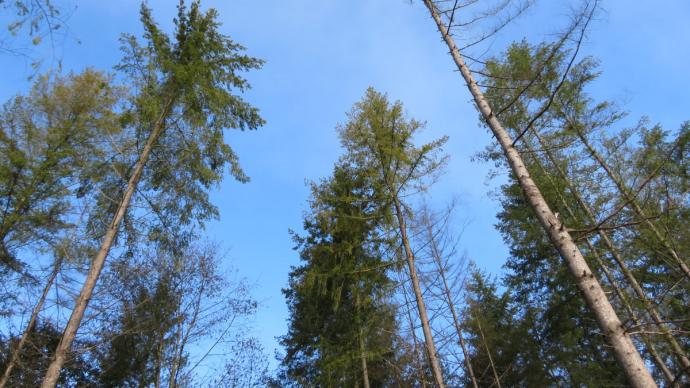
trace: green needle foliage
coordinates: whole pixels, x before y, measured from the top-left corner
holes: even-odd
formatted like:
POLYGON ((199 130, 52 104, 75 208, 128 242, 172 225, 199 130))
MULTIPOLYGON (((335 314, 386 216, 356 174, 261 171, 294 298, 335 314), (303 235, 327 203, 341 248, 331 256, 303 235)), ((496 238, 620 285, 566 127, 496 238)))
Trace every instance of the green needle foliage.
MULTIPOLYGON (((636 322, 653 322, 638 292, 632 292, 630 277, 639 283, 646 299, 658 303, 655 308, 670 329, 678 333, 686 332, 688 327, 680 306, 688 301, 688 283, 672 253, 687 261, 688 251, 686 223, 688 219, 687 176, 688 125, 673 133, 648 124, 645 118, 632 128, 615 129, 625 115, 609 102, 596 102, 587 93, 587 87, 598 77, 597 62, 590 57, 574 63, 567 76, 563 76, 570 54, 552 45, 533 46, 521 41, 511 46, 502 58, 488 61, 485 69, 488 99, 500 112, 500 119, 514 135, 521 133, 541 109, 548 107, 516 146, 523 151, 533 178, 546 198, 573 232, 590 266, 604 282, 604 288, 615 297, 612 303, 637 341, 648 360, 656 368, 660 360, 683 380, 678 350, 671 348, 667 336, 658 335, 661 330, 650 323, 641 328, 636 322), (661 356, 653 361, 650 351, 655 351, 661 356), (624 275, 621 261, 629 273, 624 275)), ((497 226, 511 250, 504 281, 520 310, 534 317, 530 331, 541 340, 541 353, 545 368, 559 384, 582 385, 622 384, 624 380, 594 323, 594 318, 581 301, 569 275, 524 200, 521 190, 512 178, 501 190, 503 210, 499 213, 497 226)), ((689 348, 686 335, 672 334, 686 354, 689 348)), ((491 148, 484 156, 497 162, 499 154, 491 148)), ((657 367, 656 376, 664 379, 657 367)))
POLYGON ((119 117, 115 110, 123 95, 123 89, 111 86, 111 78, 105 74, 91 70, 87 70, 80 74, 39 78, 28 95, 15 97, 4 105, 0 114, 0 154, 5 156, 0 161, 0 265, 6 270, 21 271, 25 260, 17 256, 24 251, 28 257, 35 257, 38 251, 54 246, 60 237, 64 237, 75 217, 74 198, 86 195, 85 188, 79 189, 81 181, 94 179, 94 170, 106 156, 101 140, 110 136, 116 136, 120 132, 119 117))
POLYGON ((381 251, 382 247, 377 232, 381 217, 376 195, 367 177, 358 171, 340 165, 335 168, 333 177, 312 186, 311 212, 305 216, 304 225, 306 236, 293 235, 304 264, 291 270, 289 288, 284 290, 290 310, 289 332, 281 341, 287 352, 283 362, 289 381, 302 385, 337 386, 355 386, 362 382, 361 356, 366 357, 371 385, 379 386, 388 382, 390 375, 383 360, 392 358, 392 334, 395 330, 394 312, 388 300, 388 291, 391 281, 387 275, 387 266, 381 251), (363 337, 364 349, 360 348, 359 336, 363 337))
POLYGON ((402 103, 398 101, 392 104, 388 100, 386 95, 369 88, 363 100, 355 105, 349 116, 349 121, 339 129, 341 143, 346 152, 343 162, 351 165, 366 174, 382 196, 381 200, 392 206, 395 197, 399 198, 424 190, 436 178, 447 158, 440 155, 441 148, 447 140, 446 136, 417 148, 412 139, 424 126, 422 122, 404 117, 402 103))
MULTIPOLYGON (((160 30, 147 7, 142 5, 141 18, 144 26, 146 45, 141 45, 134 36, 126 35, 122 38, 124 57, 118 68, 127 76, 134 93, 124 122, 131 133, 130 143, 134 149, 128 154, 131 165, 157 122, 165 126, 148 161, 138 189, 145 197, 145 205, 152 208, 161 222, 160 228, 184 225, 217 217, 217 209, 208 200, 208 190, 219 183, 227 170, 238 181, 246 183, 249 179, 240 166, 238 158, 223 136, 226 129, 254 130, 264 123, 257 110, 238 95, 249 88, 248 82, 240 76, 241 72, 259 68, 263 61, 242 54, 244 48, 220 32, 217 12, 213 9, 202 12, 198 1, 192 3, 188 10, 181 1, 175 21, 176 31, 172 38, 160 30)), ((156 232, 154 239, 165 234, 156 232)))

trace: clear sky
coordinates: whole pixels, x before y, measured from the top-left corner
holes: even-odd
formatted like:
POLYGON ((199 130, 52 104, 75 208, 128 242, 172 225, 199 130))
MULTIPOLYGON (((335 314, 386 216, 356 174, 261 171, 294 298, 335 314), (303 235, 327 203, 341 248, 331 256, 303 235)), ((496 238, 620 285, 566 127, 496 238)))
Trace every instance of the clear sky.
MULTIPOLYGON (((409 115, 427 122, 427 129, 419 141, 450 135, 446 150, 452 157, 446 173, 431 192, 431 203, 440 206, 456 196, 460 202, 458 221, 469 220, 461 246, 480 267, 498 275, 508 252, 493 227, 498 204, 489 194, 496 182, 487 182, 488 166, 470 159, 492 139, 478 124, 478 116, 431 19, 420 1, 396 0, 207 0, 202 6, 218 8, 223 31, 248 48, 248 54, 267 60, 263 69, 247 75, 254 87, 245 97, 260 109, 268 124, 256 132, 228 132, 228 142, 234 147, 252 181, 244 185, 228 179, 213 193, 213 202, 219 206, 221 218, 207 227, 209 238, 220 242, 233 266, 254 285, 254 295, 262 304, 256 319, 255 334, 261 339, 270 355, 277 346, 275 338, 286 332, 287 310, 280 289, 286 285, 289 268, 299 262, 287 229, 300 231, 309 191, 305 182, 328 176, 340 152, 335 126, 345 121, 345 114, 370 85, 403 102, 409 115)), ((687 73, 690 60, 690 2, 682 0, 642 1, 608 0, 589 34, 582 53, 600 58, 602 75, 591 92, 599 99, 616 99, 631 113, 630 122, 644 115, 668 129, 676 129, 682 121, 690 119, 690 78, 687 73)), ((68 22, 70 35, 55 44, 65 70, 110 69, 119 61, 119 33, 139 33, 138 1, 58 0, 61 5, 77 4, 68 22)), ((490 46, 494 51, 505 47, 506 42, 527 37, 533 42, 549 38, 565 21, 568 9, 565 1, 541 0, 542 5, 529 12, 490 46)), ((0 54, 0 100, 27 90, 29 69, 21 58, 0 54)), ((175 12, 176 0, 148 1, 161 25, 169 29, 175 12)))

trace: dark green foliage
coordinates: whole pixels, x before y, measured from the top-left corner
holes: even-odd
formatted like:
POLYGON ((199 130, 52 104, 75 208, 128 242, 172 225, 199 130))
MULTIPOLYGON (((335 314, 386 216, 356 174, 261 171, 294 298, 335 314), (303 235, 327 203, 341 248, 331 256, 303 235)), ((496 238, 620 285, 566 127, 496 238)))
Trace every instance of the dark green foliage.
MULTIPOLYGON (((534 387, 553 386, 564 382, 548 368, 549 353, 544 350, 539 333, 534 331, 532 327, 536 318, 530 309, 521 308, 521 305, 513 300, 509 292, 499 293, 495 283, 474 268, 466 285, 467 298, 463 326, 468 337, 467 342, 470 348, 470 360, 479 385, 483 387, 495 386, 495 380, 491 366, 492 360, 502 386, 515 386, 534 387)), ((471 382, 467 374, 464 378, 464 385, 470 386, 471 382)))
MULTIPOLYGON (((166 35, 153 20, 150 9, 142 4, 141 19, 144 26, 146 45, 140 45, 134 36, 126 35, 122 38, 124 58, 118 67, 128 78, 134 93, 123 123, 131 135, 127 140, 129 152, 120 156, 123 177, 128 177, 132 166, 152 129, 160 123, 164 128, 149 159, 138 187, 142 197, 136 200, 157 215, 148 221, 155 224, 148 239, 161 240, 166 234, 163 229, 176 229, 175 235, 181 235, 184 226, 217 217, 217 208, 209 202, 208 191, 222 180, 226 167, 234 178, 241 182, 247 182, 248 178, 241 168, 237 156, 224 139, 225 129, 256 129, 264 123, 256 109, 241 99, 238 94, 249 88, 248 82, 240 76, 241 72, 259 68, 263 61, 241 54, 244 48, 219 32, 218 13, 213 9, 203 12, 196 0, 188 9, 180 2, 173 36, 166 35)), ((122 180, 111 185, 122 187, 126 181, 122 180)), ((131 229, 142 229, 132 225, 131 229)))
POLYGON ((395 321, 392 308, 387 301, 388 288, 391 282, 387 275, 387 265, 382 258, 381 243, 376 235, 381 209, 374 200, 375 194, 366 176, 345 166, 337 165, 332 178, 313 186, 312 212, 305 217, 304 229, 307 233, 306 237, 294 236, 304 264, 290 272, 290 287, 284 290, 290 310, 290 330, 281 340, 287 350, 283 362, 290 380, 302 384, 313 384, 325 386, 352 386, 362 381, 359 336, 363 335, 370 380, 375 387, 390 380, 390 372, 385 366, 385 360, 392 358, 392 335, 395 331, 395 321))
POLYGON ((244 331, 247 317, 254 314, 258 304, 249 296, 247 286, 243 280, 231 280, 220 271, 220 258, 213 246, 199 246, 195 244, 172 255, 163 250, 142 253, 139 257, 116 261, 104 280, 110 295, 103 308, 105 317, 99 340, 105 344, 96 352, 99 366, 99 382, 106 386, 147 386, 159 381, 167 385, 173 380, 178 384, 198 382, 192 371, 203 354, 190 354, 189 349, 199 346, 203 350, 218 340, 216 351, 226 353, 238 342, 254 345, 254 352, 245 354, 246 362, 261 362, 261 349, 255 346, 252 338, 244 331))
MULTIPOLYGON (((659 311, 670 319, 683 319, 679 307, 688 303, 687 284, 669 254, 668 243, 683 257, 687 257, 687 215, 687 163, 681 161, 687 152, 687 123, 674 135, 642 120, 634 127, 617 130, 613 127, 625 116, 609 102, 596 103, 586 92, 587 85, 597 78, 596 61, 588 58, 575 63, 555 97, 551 106, 517 145, 543 195, 578 240, 581 250, 607 290, 613 287, 612 281, 626 293, 641 317, 646 317, 640 301, 626 286, 627 279, 619 272, 612 254, 619 254, 652 300, 660 300, 659 311), (602 239, 596 228, 601 228, 612 241, 614 251, 602 239), (589 217, 574 192, 578 194, 597 219, 589 217), (596 254, 609 269, 612 278, 605 277, 596 254), (649 220, 663 234, 661 240, 649 225, 649 220), (640 206, 646 217, 641 216, 634 206, 640 206)), ((583 303, 574 284, 526 203, 520 189, 511 177, 510 182, 501 188, 503 209, 499 214, 498 227, 511 250, 505 281, 515 302, 531 311, 535 319, 530 331, 542 340, 545 366, 561 383, 577 385, 623 384, 623 379, 597 328, 593 317, 583 303)), ((521 133, 538 110, 545 106, 561 79, 570 54, 553 45, 532 46, 522 42, 512 45, 503 58, 489 61, 486 68, 487 97, 500 113, 499 118, 514 135, 521 133)), ((632 326, 627 310, 618 298, 612 301, 627 325, 632 326)), ((669 366, 675 362, 658 335, 653 343, 664 353, 669 366)), ((494 148, 483 155, 497 162, 499 155, 494 148)), ((677 336, 679 340, 687 345, 687 339, 677 336)), ((684 330, 682 322, 675 327, 684 330)))

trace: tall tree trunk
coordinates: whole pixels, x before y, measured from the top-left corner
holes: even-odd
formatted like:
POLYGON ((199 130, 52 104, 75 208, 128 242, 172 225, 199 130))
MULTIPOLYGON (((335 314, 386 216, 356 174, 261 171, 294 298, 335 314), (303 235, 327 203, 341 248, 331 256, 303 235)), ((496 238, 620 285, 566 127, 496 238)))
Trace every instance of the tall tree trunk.
POLYGON ((550 209, 531 177, 509 135, 492 111, 460 54, 459 50, 431 0, 423 0, 435 22, 450 51, 452 56, 470 91, 481 114, 501 146, 514 175, 518 181, 527 200, 548 236, 568 266, 589 307, 594 313, 603 333, 612 347, 615 355, 630 384, 635 387, 653 387, 657 386, 638 351, 623 327, 601 286, 589 267, 576 244, 565 227, 550 209))
MULTIPOLYGON (((621 256, 620 253, 608 235, 603 229, 599 228, 597 233, 609 251, 612 257, 616 263, 637 297, 642 303, 648 313, 670 346, 676 358, 684 370, 690 371, 690 359, 686 353, 668 329, 655 306, 649 299, 621 256)), ((535 136, 544 152, 551 163, 580 207, 586 214, 588 222, 595 226, 597 221, 593 211, 584 199, 577 188, 568 178, 565 172, 558 164, 547 143, 540 134, 534 131, 535 136)), ((572 209, 567 210, 572 213, 572 209)))
POLYGON ((407 234, 407 229, 405 220, 400 202, 395 195, 393 199, 400 233, 406 256, 408 267, 418 309, 424 335, 427 354, 435 383, 438 388, 444 388, 445 386, 441 369, 431 329, 416 270, 414 255, 411 248, 407 234))
POLYGON ((175 348, 173 353, 173 357, 172 362, 170 373, 170 378, 168 386, 170 388, 175 388, 177 385, 177 377, 182 356, 183 352, 183 320, 180 318, 178 321, 177 336, 175 348))
POLYGON ((671 256, 687 279, 690 280, 690 269, 683 259, 678 255, 676 251, 666 238, 662 235, 658 229, 645 213, 636 200, 635 195, 626 185, 621 178, 614 173, 608 164, 604 159, 596 150, 582 132, 576 125, 571 125, 575 130, 578 137, 593 157, 606 173, 608 177, 612 180, 626 202, 640 219, 640 221, 644 222, 671 256))
POLYGON ((108 254, 117 235, 122 220, 126 213, 142 173, 153 147, 164 128, 164 122, 174 101, 170 99, 165 104, 160 116, 153 125, 151 132, 135 166, 117 210, 107 230, 100 248, 91 265, 69 320, 55 352, 55 356, 48 369, 41 386, 43 388, 52 388, 56 386, 63 365, 67 354, 70 350, 80 324, 92 295, 108 254))
POLYGON ((454 325, 465 362, 473 387, 478 388, 478 384, 471 364, 469 355, 462 333, 460 322, 454 305, 452 296, 446 277, 440 253, 430 224, 427 231, 433 258, 437 266, 437 270, 442 280, 443 292, 451 313, 454 325))
POLYGON ((29 321, 18 343, 12 352, 10 360, 7 365, 2 377, 0 380, 0 388, 4 388, 7 384, 11 375, 11 373, 18 361, 28 337, 35 326, 39 315, 49 292, 60 270, 62 259, 57 259, 54 264, 54 268, 45 284, 43 291, 38 301, 33 310, 29 321))
MULTIPOLYGON (((637 326, 640 322, 636 313, 625 294, 618 285, 615 278, 599 253, 598 249, 586 237, 585 242, 588 249, 604 273, 605 277, 630 316, 630 320, 637 326)), ((675 377, 657 351, 654 344, 647 334, 642 333, 641 338, 654 362, 661 371, 668 382, 672 385, 675 380, 675 377)), ((579 191, 575 188, 564 174, 539 135, 535 134, 544 150, 549 155, 549 159, 555 167, 571 193, 576 197, 576 201, 583 207, 589 210, 589 207, 584 203, 579 195, 579 191)), ((538 166, 553 188, 557 189, 556 185, 549 173, 538 158, 526 138, 523 138, 524 142, 528 151, 532 157, 533 162, 538 166)), ((558 194, 561 205, 567 212, 571 219, 575 219, 576 215, 573 209, 560 192, 558 194)), ((659 328, 663 331, 664 327, 661 324, 659 328)), ((592 219, 588 222, 595 222, 592 219)))

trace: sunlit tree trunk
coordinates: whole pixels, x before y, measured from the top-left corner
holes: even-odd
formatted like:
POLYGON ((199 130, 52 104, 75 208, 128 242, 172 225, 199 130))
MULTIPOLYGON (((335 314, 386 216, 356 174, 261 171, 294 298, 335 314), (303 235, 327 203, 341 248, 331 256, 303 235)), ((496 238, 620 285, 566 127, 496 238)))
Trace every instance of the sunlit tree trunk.
POLYGON ((155 123, 130 177, 125 191, 113 218, 107 230, 100 248, 91 265, 66 327, 56 350, 55 355, 47 371, 41 388, 52 388, 56 386, 63 365, 67 354, 70 350, 80 324, 92 295, 108 254, 116 238, 121 222, 125 215, 151 152, 164 128, 164 122, 172 105, 173 100, 169 99, 155 123))
MULTIPOLYGON (((690 360, 687 354, 673 336, 664 323, 658 311, 654 305, 649 299, 634 275, 630 270, 605 230, 598 228, 597 233, 604 244, 637 297, 641 302, 659 330, 670 346, 676 358, 684 370, 690 371, 690 360)), ((577 188, 568 178, 565 172, 558 164, 556 159, 541 135, 534 133, 540 146, 555 169, 580 207, 585 213, 590 224, 595 225, 597 221, 593 211, 584 199, 577 188)), ((672 374, 664 372, 667 378, 672 374)), ((573 212, 568 206, 568 211, 573 212)))
MULTIPOLYGON (((615 278, 599 253, 598 249, 586 237, 585 242, 588 249, 602 270, 611 287, 614 291, 628 313, 632 322, 636 325, 640 323, 639 319, 635 311, 632 307, 625 294, 618 285, 615 278)), ((549 159, 568 189, 589 216, 589 222, 592 223, 596 222, 593 218, 591 211, 580 195, 578 190, 571 183, 560 167, 540 136, 536 134, 543 151, 547 154, 549 159)), ((675 377, 657 351, 654 344, 647 334, 641 333, 642 341, 657 367, 661 370, 667 381, 671 384, 675 381, 675 377)), ((554 188, 558 187, 544 167, 529 144, 527 139, 524 139, 527 150, 533 157, 534 162, 554 188)), ((572 219, 577 216, 563 195, 559 193, 560 204, 572 219)), ((632 277, 633 282, 637 285, 636 280, 628 270, 628 275, 632 277)), ((665 329, 664 325, 659 325, 661 330, 665 329)), ((643 293, 640 297, 647 300, 643 293)), ((605 233, 601 229, 599 233, 605 233)), ((672 342, 676 341, 671 337, 672 342)), ((624 267, 626 271, 628 267, 624 267)))
POLYGON ((406 287, 406 282, 402 282, 402 292, 405 303, 406 310, 409 323, 410 331, 412 337, 413 343, 413 349, 412 349, 416 366, 416 370, 418 374, 418 379, 423 388, 427 386, 426 381, 425 374, 422 365, 423 364, 419 357, 418 345, 419 343, 415 329, 415 325, 414 320, 411 313, 411 304, 408 297, 406 287))
POLYGON ((568 231, 551 210, 530 175, 510 136, 498 120, 466 65, 453 38, 449 33, 436 8, 431 0, 423 0, 449 49, 452 56, 471 93, 482 116, 501 146, 514 175, 521 187, 527 200, 545 231, 567 265, 586 301, 596 318, 630 384, 635 387, 657 387, 641 356, 623 327, 621 322, 603 290, 568 231))

